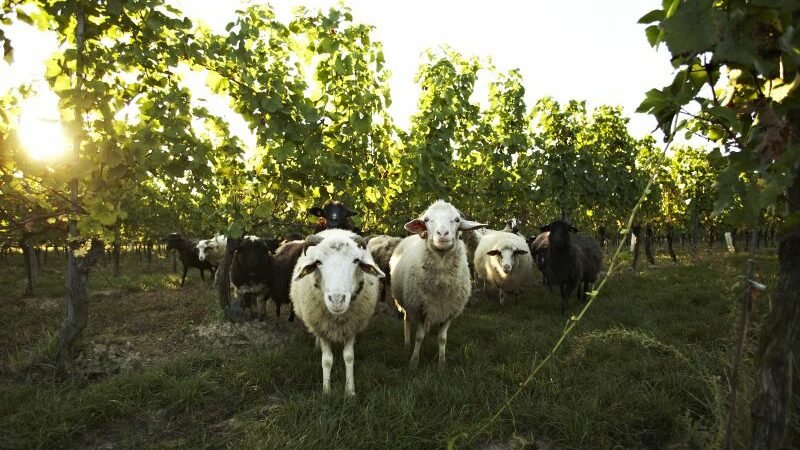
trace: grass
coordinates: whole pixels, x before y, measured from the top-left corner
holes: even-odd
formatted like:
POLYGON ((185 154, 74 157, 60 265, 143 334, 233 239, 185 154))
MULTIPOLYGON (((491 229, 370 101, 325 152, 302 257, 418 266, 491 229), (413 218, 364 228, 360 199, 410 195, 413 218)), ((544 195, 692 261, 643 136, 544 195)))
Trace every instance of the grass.
MULTIPOLYGON (((23 269, 18 265, 1 275, 4 288, 0 336, 0 448, 94 448, 112 445, 117 448, 380 448, 409 449, 444 448, 454 437, 461 448, 715 448, 721 441, 721 427, 727 414, 727 374, 738 315, 733 284, 746 265, 744 255, 707 254, 693 261, 683 258, 677 266, 659 258, 657 266, 634 275, 628 269, 614 275, 583 323, 551 362, 507 410, 479 436, 472 434, 503 405, 561 334, 564 325, 558 300, 537 284, 524 298, 500 308, 477 293, 463 315, 454 321, 449 334, 447 369, 437 371, 435 339, 427 339, 417 372, 407 370, 408 353, 403 349, 401 322, 379 313, 356 343, 356 399, 343 397, 344 373, 340 347, 335 350, 331 397, 322 396, 320 360, 310 336, 300 327, 271 319, 257 330, 275 338, 241 343, 239 336, 220 343, 198 338, 197 327, 220 322, 213 290, 193 272, 182 290, 167 260, 140 264, 135 257, 124 263, 126 275, 116 280, 104 268, 92 273, 90 319, 83 346, 89 356, 99 343, 139 355, 131 368, 95 372, 75 371, 57 377, 46 365, 63 312, 58 268, 44 268, 40 297, 21 299, 23 269)), ((749 339, 740 384, 740 414, 736 426, 738 448, 749 438, 749 403, 753 390, 753 362, 757 336, 749 339)), ((770 288, 776 284, 777 265, 773 254, 758 256, 759 274, 770 288)), ((800 443, 797 414, 790 425, 789 448, 800 443)), ((754 334, 768 309, 766 298, 758 306, 754 334)))

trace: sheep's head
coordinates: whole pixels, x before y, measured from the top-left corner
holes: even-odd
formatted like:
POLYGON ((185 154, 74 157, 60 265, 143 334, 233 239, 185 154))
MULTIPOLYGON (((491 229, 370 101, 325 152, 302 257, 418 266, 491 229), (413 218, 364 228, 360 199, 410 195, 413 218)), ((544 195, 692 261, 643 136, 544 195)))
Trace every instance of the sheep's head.
POLYGON ((177 233, 171 233, 166 237, 161 240, 166 243, 166 250, 179 249, 184 239, 182 235, 176 232, 177 233))
POLYGON ((518 233, 520 224, 519 220, 515 218, 512 218, 506 221, 504 231, 515 233, 518 233))
POLYGON ((317 234, 306 237, 306 252, 307 262, 296 272, 295 281, 307 276, 314 276, 317 285, 322 292, 325 305, 329 312, 334 315, 344 314, 348 309, 352 298, 358 295, 359 291, 363 288, 364 274, 381 278, 386 276, 377 266, 360 236, 334 236, 323 238, 317 234))
POLYGON ((444 251, 448 250, 453 247, 459 230, 466 231, 485 227, 488 225, 464 219, 459 211, 452 205, 442 200, 438 200, 431 205, 420 218, 412 220, 405 225, 405 229, 420 236, 428 241, 428 245, 437 250, 444 251))
POLYGON ((213 239, 208 239, 206 240, 200 240, 196 246, 198 253, 198 257, 200 261, 205 261, 206 257, 206 252, 210 249, 213 239))
POLYGON ((527 249, 517 248, 511 244, 501 244, 492 249, 487 251, 487 255, 491 256, 491 262, 498 272, 501 273, 510 274, 515 266, 516 260, 519 256, 530 253, 527 249))
POLYGON ((250 277, 264 276, 269 269, 271 253, 274 253, 278 246, 277 240, 273 239, 262 239, 252 236, 248 236, 243 239, 236 252, 234 259, 239 266, 245 268, 250 277))
POLYGON ((357 213, 351 210, 342 203, 337 201, 326 203, 322 208, 318 207, 314 207, 309 210, 309 213, 320 218, 324 219, 324 224, 326 229, 347 229, 352 228, 352 223, 348 220, 350 216, 355 216, 357 213))
POLYGON ((578 232, 577 228, 562 220, 556 220, 550 224, 540 227, 541 232, 549 232, 549 245, 553 247, 561 247, 567 244, 570 240, 570 232, 574 233, 578 232))

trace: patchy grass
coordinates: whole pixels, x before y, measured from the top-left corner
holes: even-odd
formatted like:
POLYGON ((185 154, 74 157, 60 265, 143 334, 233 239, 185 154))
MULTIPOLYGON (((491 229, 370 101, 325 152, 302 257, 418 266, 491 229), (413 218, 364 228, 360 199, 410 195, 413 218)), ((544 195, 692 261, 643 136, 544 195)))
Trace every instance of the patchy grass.
MULTIPOLYGON (((627 268, 616 273, 586 318, 547 367, 482 436, 473 433, 500 408, 560 336, 564 325, 557 296, 536 285, 525 298, 501 308, 477 293, 463 315, 452 323, 448 345, 448 366, 442 373, 435 368, 436 340, 427 339, 417 372, 408 371, 400 321, 378 314, 356 344, 356 399, 345 398, 341 348, 337 348, 332 378, 333 396, 322 396, 320 358, 309 335, 298 325, 275 320, 243 326, 221 325, 214 292, 193 271, 183 290, 168 261, 126 264, 125 276, 118 279, 102 268, 92 274, 90 318, 83 345, 84 354, 66 375, 55 376, 48 365, 58 325, 63 318, 63 287, 58 291, 59 270, 43 272, 40 297, 21 299, 23 269, 16 267, 1 276, 16 283, 4 291, 0 340, 0 448, 55 447, 180 448, 444 448, 453 437, 462 448, 717 448, 727 411, 727 374, 738 317, 734 282, 745 266, 745 257, 711 254, 673 264, 663 259, 635 275, 627 268)), ((755 334, 748 342, 742 373, 737 439, 741 448, 749 430, 749 402, 753 389, 755 334)), ((775 286, 777 269, 774 255, 758 257, 760 275, 770 287, 775 286)), ((766 298, 758 306, 754 334, 768 309, 766 298)), ((800 442, 795 414, 788 443, 800 442)))

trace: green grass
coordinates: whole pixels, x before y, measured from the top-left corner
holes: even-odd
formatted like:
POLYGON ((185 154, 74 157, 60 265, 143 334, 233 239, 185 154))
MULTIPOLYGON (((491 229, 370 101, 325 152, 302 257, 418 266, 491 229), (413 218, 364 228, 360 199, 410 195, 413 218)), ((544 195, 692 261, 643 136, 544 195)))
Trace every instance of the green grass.
MULTIPOLYGON (((557 297, 537 285, 525 298, 501 308, 477 294, 463 315, 454 321, 449 334, 447 369, 436 370, 436 339, 427 338, 417 372, 408 371, 400 321, 378 314, 356 343, 356 399, 343 397, 344 373, 340 347, 335 350, 331 397, 322 396, 320 358, 311 337, 300 328, 271 320, 269 327, 281 338, 269 345, 217 348, 192 336, 192 325, 217 322, 216 297, 194 272, 185 290, 178 289, 166 263, 135 265, 122 280, 92 276, 93 289, 108 292, 94 297, 85 346, 98 342, 133 342, 133 347, 154 357, 140 368, 90 379, 74 374, 58 377, 32 362, 46 352, 63 313, 60 309, 34 310, 12 306, 24 300, 12 299, 1 320, 12 328, 1 336, 12 344, 3 348, 5 364, 0 395, 0 448, 68 447, 94 448, 112 444, 117 448, 377 448, 410 449, 443 448, 455 436, 460 447, 479 448, 490 443, 520 447, 532 443, 542 448, 717 448, 727 411, 727 373, 738 314, 733 284, 745 266, 745 257, 719 254, 674 265, 663 260, 634 276, 628 269, 614 275, 587 316, 551 362, 483 435, 473 435, 504 403, 557 340, 564 326, 557 297)), ((756 336, 750 336, 742 372, 737 440, 739 448, 747 438, 756 336)), ((775 286, 777 267, 774 256, 759 256, 759 272, 770 287, 775 286)), ((769 306, 762 299, 754 326, 756 334, 769 306)), ((42 287, 48 297, 59 295, 56 291, 45 274, 42 287)), ((799 442, 796 414, 787 443, 799 442)), ((572 300, 571 313, 579 308, 572 300)))

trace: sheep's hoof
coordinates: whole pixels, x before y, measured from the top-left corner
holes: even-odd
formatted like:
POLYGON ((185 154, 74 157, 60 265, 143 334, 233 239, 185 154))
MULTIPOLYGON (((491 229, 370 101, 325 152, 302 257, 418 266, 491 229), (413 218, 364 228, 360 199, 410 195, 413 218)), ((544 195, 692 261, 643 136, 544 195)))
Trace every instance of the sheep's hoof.
POLYGON ((412 370, 416 370, 418 366, 419 361, 416 359, 412 358, 409 363, 409 369, 412 370))
POLYGON ((355 391, 346 391, 345 394, 346 397, 349 398, 355 398, 356 396, 356 395, 355 391))
POLYGON ((446 361, 440 359, 437 367, 438 371, 444 371, 446 368, 446 361))

